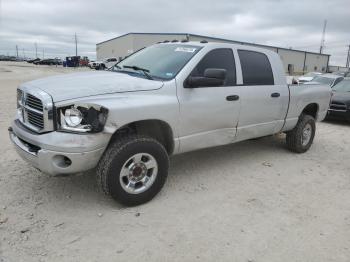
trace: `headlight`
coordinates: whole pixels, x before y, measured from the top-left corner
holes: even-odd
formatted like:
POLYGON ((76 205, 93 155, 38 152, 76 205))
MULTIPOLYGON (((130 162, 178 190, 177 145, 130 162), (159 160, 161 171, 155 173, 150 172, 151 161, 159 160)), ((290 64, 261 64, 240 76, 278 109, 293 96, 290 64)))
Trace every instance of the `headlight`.
POLYGON ((18 89, 17 90, 17 118, 21 120, 23 123, 23 94, 22 90, 18 89))
POLYGON ((69 108, 71 109, 66 109, 64 115, 64 119, 66 124, 70 127, 76 127, 80 125, 83 119, 83 117, 81 111, 76 108, 69 108))
POLYGON ((22 105, 23 98, 23 94, 22 90, 18 89, 17 90, 17 108, 21 107, 22 105))
POLYGON ((59 127, 59 130, 77 132, 99 132, 103 130, 107 118, 108 110, 105 108, 100 106, 92 105, 74 105, 66 107, 59 109, 59 119, 58 123, 59 127))

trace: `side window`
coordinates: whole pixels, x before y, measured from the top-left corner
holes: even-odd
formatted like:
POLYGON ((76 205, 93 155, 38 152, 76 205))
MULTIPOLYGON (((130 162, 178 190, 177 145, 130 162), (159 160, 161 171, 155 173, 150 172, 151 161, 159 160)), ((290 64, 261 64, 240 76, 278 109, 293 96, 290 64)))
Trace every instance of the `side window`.
POLYGON ((265 54, 253 51, 243 50, 238 50, 238 52, 241 64, 243 77, 243 85, 274 85, 274 79, 272 70, 271 65, 268 58, 265 54))
POLYGON ((236 73, 235 62, 232 50, 227 48, 220 49, 216 49, 209 51, 197 65, 194 69, 191 74, 193 76, 203 76, 205 70, 209 68, 224 69, 226 70, 226 78, 224 86, 231 86, 236 85, 236 73))

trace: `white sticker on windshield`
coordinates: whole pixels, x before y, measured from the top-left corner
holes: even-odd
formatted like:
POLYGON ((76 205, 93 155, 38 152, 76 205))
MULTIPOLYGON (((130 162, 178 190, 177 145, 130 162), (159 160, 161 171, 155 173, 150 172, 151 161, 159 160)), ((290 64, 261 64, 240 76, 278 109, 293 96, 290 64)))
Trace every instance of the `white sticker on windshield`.
POLYGON ((196 48, 182 47, 177 47, 175 50, 175 52, 187 52, 192 53, 196 51, 196 48))

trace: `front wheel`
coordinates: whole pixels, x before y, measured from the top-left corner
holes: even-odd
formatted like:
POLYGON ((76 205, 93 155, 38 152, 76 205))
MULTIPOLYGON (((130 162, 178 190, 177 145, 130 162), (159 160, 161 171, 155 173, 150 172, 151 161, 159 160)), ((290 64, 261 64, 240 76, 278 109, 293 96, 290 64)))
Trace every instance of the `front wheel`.
POLYGON ((311 146, 312 145, 315 134, 316 129, 315 120, 312 116, 308 115, 302 115, 299 119, 298 123, 292 131, 288 132, 286 137, 287 147, 292 151, 298 153, 303 153, 307 151, 311 146))
POLYGON ((154 139, 149 137, 139 136, 121 136, 112 144, 107 149, 100 161, 97 170, 97 179, 98 183, 104 192, 122 204, 128 206, 132 206, 142 204, 152 199, 162 188, 166 180, 168 171, 169 161, 168 155, 163 145, 154 139))

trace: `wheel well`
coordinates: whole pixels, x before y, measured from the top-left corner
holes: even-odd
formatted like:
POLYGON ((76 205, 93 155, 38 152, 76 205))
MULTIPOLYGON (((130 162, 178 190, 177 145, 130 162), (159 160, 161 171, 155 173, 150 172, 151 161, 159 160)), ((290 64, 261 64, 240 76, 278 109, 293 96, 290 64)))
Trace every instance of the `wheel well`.
POLYGON ((168 123, 160 120, 143 120, 139 121, 133 122, 123 126, 116 131, 113 135, 111 139, 110 143, 114 141, 120 135, 127 134, 131 134, 146 135, 155 139, 163 145, 167 151, 169 155, 173 153, 174 147, 173 133, 171 128, 168 123))
POLYGON ((315 103, 313 103, 308 105, 303 109, 302 114, 304 114, 309 115, 315 118, 316 120, 318 109, 318 105, 315 103))

